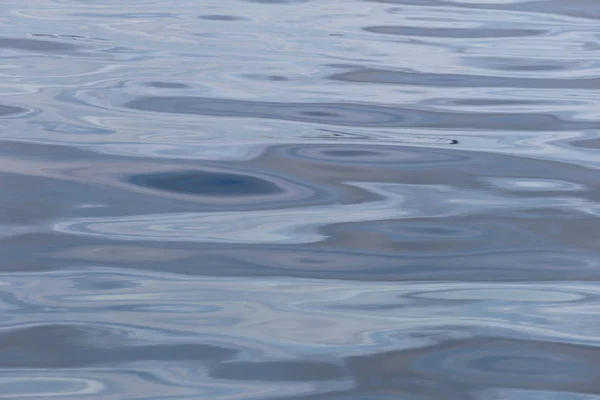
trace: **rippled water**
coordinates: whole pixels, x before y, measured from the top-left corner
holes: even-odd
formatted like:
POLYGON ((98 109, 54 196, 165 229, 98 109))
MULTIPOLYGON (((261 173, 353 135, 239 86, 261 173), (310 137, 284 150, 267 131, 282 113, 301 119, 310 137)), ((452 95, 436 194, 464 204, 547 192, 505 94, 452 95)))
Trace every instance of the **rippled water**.
POLYGON ((481 400, 587 400, 600 398, 600 34, 600 2, 593 0, 202 0, 56 0, 8 1, 0 3, 0 184, 0 253, 0 398, 66 399, 481 400))

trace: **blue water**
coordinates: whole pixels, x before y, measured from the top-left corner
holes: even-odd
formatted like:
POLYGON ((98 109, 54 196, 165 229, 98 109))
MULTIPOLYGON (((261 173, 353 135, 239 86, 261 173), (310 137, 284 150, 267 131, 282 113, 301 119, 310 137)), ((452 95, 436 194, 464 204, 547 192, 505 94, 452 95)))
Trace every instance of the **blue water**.
POLYGON ((120 0, 5 0, 0 9, 0 399, 223 400, 583 400, 600 399, 600 4, 595 0, 120 0))

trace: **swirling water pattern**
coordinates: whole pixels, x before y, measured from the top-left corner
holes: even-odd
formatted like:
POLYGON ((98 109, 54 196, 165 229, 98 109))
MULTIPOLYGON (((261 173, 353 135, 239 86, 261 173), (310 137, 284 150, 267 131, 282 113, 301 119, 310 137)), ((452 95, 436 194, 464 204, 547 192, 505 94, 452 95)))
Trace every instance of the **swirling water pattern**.
POLYGON ((448 400, 453 399, 584 400, 600 398, 600 56, 600 3, 592 0, 206 0, 56 0, 8 1, 0 3, 0 184, 0 253, 0 399, 99 399, 448 400))

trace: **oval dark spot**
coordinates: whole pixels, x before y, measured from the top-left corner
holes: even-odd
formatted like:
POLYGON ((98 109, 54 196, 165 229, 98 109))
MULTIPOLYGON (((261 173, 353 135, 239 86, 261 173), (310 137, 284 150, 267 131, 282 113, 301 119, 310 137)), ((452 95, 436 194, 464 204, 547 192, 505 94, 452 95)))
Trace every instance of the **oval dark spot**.
POLYGON ((23 50, 43 52, 70 50, 76 48, 75 46, 65 43, 44 40, 24 39, 0 38, 0 48, 8 49, 23 50))
POLYGON ((236 16, 228 15, 204 15, 197 18, 206 20, 227 21, 239 21, 244 20, 244 18, 236 16))
MULTIPOLYGON (((519 72, 544 72, 563 71, 581 69, 587 67, 584 63, 561 59, 547 60, 542 63, 538 60, 534 59, 520 58, 488 57, 473 57, 466 59, 468 63, 481 68, 498 71, 519 72)), ((566 81, 573 83, 579 82, 580 80, 566 79, 566 81)), ((582 82, 593 81, 594 77, 590 79, 581 79, 582 82)), ((550 79, 545 86, 552 87, 550 79)), ((558 81, 563 81, 563 79, 558 79, 558 81)))
POLYGON ((245 74, 240 76, 249 79, 255 80, 276 81, 286 81, 290 80, 287 77, 276 75, 251 74, 245 74))
POLYGON ((375 26, 363 28, 365 31, 374 33, 404 36, 429 37, 458 38, 474 39, 487 38, 521 37, 545 34, 544 30, 522 29, 494 29, 488 28, 484 29, 476 28, 441 28, 439 27, 433 28, 413 27, 405 26, 375 26))
POLYGON ((133 288, 137 286, 135 283, 124 279, 117 279, 95 278, 91 278, 89 279, 83 280, 75 285, 76 288, 82 290, 116 290, 120 289, 133 288))
POLYGON ((263 77, 265 80, 274 81, 288 81, 289 79, 283 76, 271 75, 267 75, 263 77))
POLYGON ((170 82, 152 81, 154 82, 146 82, 145 85, 151 87, 160 88, 175 89, 184 88, 188 88, 189 86, 185 84, 180 83, 170 82))
POLYGON ((28 111, 24 108, 23 108, 15 106, 4 105, 0 104, 0 117, 18 114, 28 111))
MULTIPOLYGON (((600 79, 596 78, 577 79, 547 78, 540 77, 535 79, 519 77, 493 76, 468 74, 426 73, 362 68, 351 71, 329 75, 330 80, 355 83, 372 83, 392 85, 422 86, 457 87, 470 87, 477 88, 492 87, 537 88, 546 89, 550 88, 581 89, 596 89, 600 87, 600 79)), ((486 69, 513 71, 534 71, 539 72, 553 70, 538 64, 533 66, 521 65, 507 65, 495 63, 488 63, 481 66, 486 69)))
POLYGON ((254 196, 278 193, 282 191, 279 186, 272 182, 255 176, 222 172, 194 171, 189 172, 163 173, 140 175, 130 178, 130 182, 135 185, 141 186, 164 191, 178 193, 195 195, 221 197, 238 196, 254 196))

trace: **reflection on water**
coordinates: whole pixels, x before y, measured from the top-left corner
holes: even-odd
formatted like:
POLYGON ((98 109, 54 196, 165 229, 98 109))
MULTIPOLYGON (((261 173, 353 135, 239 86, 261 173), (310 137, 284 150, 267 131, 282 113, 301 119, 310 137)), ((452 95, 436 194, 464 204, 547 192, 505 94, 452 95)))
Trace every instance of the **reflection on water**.
POLYGON ((546 390, 555 393, 600 394, 599 356, 597 346, 598 322, 592 316, 600 298, 597 286, 591 283, 471 283, 399 282, 373 283, 357 281, 274 278, 211 278, 110 268, 90 268, 86 270, 28 274, 14 273, 2 275, 4 308, 0 367, 9 389, 17 381, 36 382, 40 377, 58 379, 58 384, 94 382, 94 396, 119 397, 115 393, 155 390, 160 397, 174 392, 192 396, 210 392, 217 398, 235 395, 283 399, 392 398, 402 396, 421 398, 471 398, 492 390, 546 390))
POLYGON ((362 0, 358 1, 264 0, 208 1, 124 0, 117 9, 112 1, 43 0, 35 2, 6 1, 1 5, 0 82, 0 228, 0 309, 0 399, 268 399, 377 400, 524 399, 586 400, 600 398, 600 234, 599 37, 600 3, 589 0, 362 0))
MULTIPOLYGON (((487 113, 473 114, 467 119, 461 114, 442 112, 433 112, 358 104, 341 104, 326 103, 296 104, 238 101, 209 98, 185 97, 150 97, 133 100, 124 105, 129 108, 146 111, 223 117, 248 117, 348 126, 375 127, 425 127, 475 129, 493 129, 510 130, 517 129, 537 131, 569 130, 580 129, 599 129, 600 124, 592 121, 564 121, 552 115, 541 114, 499 113, 487 113)), ((360 78, 337 75, 334 79, 368 82, 372 80, 364 77, 360 78)), ((443 86, 448 82, 460 80, 441 76, 432 82, 439 86, 443 86)), ((387 81, 374 79, 378 83, 387 81)))

